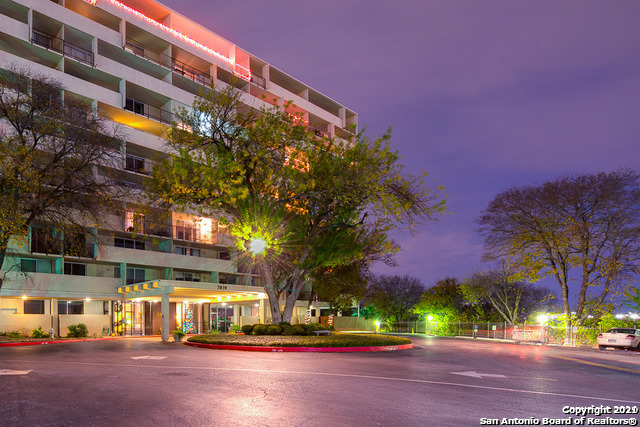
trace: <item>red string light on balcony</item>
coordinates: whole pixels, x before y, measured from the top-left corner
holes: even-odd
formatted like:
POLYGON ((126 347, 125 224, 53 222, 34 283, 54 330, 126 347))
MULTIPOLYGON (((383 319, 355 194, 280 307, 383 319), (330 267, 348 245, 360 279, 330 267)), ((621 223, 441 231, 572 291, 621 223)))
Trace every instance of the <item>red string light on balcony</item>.
MULTIPOLYGON (((132 8, 116 0, 103 0, 108 1, 115 6, 129 13, 134 15, 150 24, 167 32, 187 43, 226 62, 232 66, 234 74, 247 81, 251 81, 251 71, 247 68, 236 63, 229 58, 218 52, 171 28, 155 20, 132 8)), ((94 6, 97 4, 97 0, 83 0, 86 2, 94 6)))

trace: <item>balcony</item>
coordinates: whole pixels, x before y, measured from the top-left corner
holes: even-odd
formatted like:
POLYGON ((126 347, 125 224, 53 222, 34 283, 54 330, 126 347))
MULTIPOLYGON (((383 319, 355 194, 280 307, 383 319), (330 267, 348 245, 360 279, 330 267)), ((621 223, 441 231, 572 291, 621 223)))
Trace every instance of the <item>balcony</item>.
POLYGON ((258 87, 266 90, 266 79, 260 76, 253 74, 251 76, 250 82, 258 87))
POLYGON ((124 163, 124 169, 127 171, 148 176, 151 175, 154 168, 158 163, 154 161, 141 157, 130 154, 127 154, 124 163))
POLYGON ((134 41, 126 41, 123 49, 137 56, 145 59, 155 64, 170 70, 184 77, 209 88, 212 85, 213 81, 212 77, 207 73, 189 65, 181 61, 164 54, 156 52, 134 41))
POLYGON ((172 59, 172 71, 198 83, 204 86, 209 87, 212 85, 213 81, 212 77, 208 74, 195 68, 188 65, 176 59, 172 59))
POLYGON ((169 125, 173 122, 173 115, 170 111, 141 102, 132 98, 127 97, 125 104, 124 109, 158 122, 169 125))
POLYGON ((33 28, 32 33, 31 43, 59 53, 66 57, 69 57, 90 66, 94 66, 94 55, 92 51, 83 48, 56 37, 34 29, 33 28))

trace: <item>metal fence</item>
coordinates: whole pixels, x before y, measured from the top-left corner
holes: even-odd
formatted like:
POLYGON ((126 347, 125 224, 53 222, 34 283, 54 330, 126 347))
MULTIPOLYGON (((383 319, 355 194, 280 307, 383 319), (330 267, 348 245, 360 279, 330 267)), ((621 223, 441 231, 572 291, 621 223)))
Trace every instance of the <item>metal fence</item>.
POLYGON ((571 327, 521 323, 522 324, 509 324, 505 322, 494 323, 490 322, 456 322, 416 321, 414 322, 391 323, 383 325, 383 329, 389 332, 426 334, 438 336, 458 336, 489 339, 500 339, 510 341, 562 345, 583 346, 595 346, 598 334, 602 332, 602 327, 591 328, 575 326, 571 327))

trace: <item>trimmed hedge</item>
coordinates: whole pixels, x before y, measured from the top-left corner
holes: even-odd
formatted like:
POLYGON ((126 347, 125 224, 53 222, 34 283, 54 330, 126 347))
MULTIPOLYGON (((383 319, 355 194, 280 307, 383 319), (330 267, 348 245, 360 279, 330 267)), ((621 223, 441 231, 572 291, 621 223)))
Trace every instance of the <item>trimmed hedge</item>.
MULTIPOLYGON (((412 342, 407 338, 376 334, 349 334, 335 333, 330 336, 270 336, 240 335, 200 335, 191 337, 186 341, 190 342, 223 345, 263 346, 284 347, 360 347, 391 346, 409 344, 412 342)), ((254 325, 254 332, 256 328, 254 325)))

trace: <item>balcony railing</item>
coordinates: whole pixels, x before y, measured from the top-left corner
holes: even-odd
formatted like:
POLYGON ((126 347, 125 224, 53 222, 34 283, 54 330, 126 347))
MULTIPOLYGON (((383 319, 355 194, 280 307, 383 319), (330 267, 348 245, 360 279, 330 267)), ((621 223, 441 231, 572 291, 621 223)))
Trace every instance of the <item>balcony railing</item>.
POLYGON ((210 87, 212 85, 213 81, 212 77, 208 74, 195 68, 188 65, 176 59, 172 59, 172 71, 173 71, 204 86, 210 87))
POLYGON ((40 31, 33 29, 32 34, 31 43, 59 53, 64 56, 69 57, 86 64, 92 66, 94 65, 94 55, 92 51, 80 47, 64 40, 40 31))
POLYGON ((164 54, 156 52, 134 41, 126 41, 124 47, 125 50, 149 61, 179 74, 204 86, 210 87, 213 81, 212 77, 207 73, 189 65, 181 61, 164 54))
POLYGON ((129 154, 127 154, 124 161, 124 169, 128 171, 145 175, 150 176, 154 168, 158 163, 154 161, 144 158, 136 156, 129 154))
POLYGON ((170 111, 141 102, 132 98, 126 98, 124 109, 143 116, 161 123, 170 125, 173 121, 173 115, 170 111))
POLYGON ((251 76, 250 82, 263 89, 266 89, 266 79, 260 76, 253 74, 251 76))

